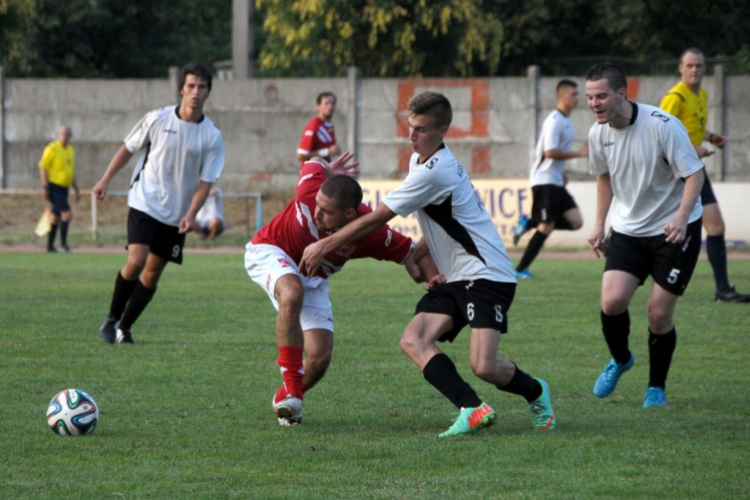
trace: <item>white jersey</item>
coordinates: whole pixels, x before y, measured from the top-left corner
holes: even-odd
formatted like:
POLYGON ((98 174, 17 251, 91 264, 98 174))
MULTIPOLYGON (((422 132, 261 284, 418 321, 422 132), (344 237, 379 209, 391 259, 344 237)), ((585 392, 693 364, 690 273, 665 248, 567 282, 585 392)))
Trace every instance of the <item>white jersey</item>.
POLYGON ((481 203, 466 172, 448 148, 443 145, 423 164, 419 164, 419 154, 413 154, 410 161, 409 173, 401 186, 384 196, 383 204, 402 217, 415 212, 432 257, 440 273, 446 276, 448 282, 482 279, 512 283, 516 282, 514 269, 493 221, 481 203))
POLYGON ((530 170, 530 186, 553 184, 557 186, 564 186, 563 173, 566 160, 557 160, 545 157, 544 152, 549 150, 556 149, 567 151, 571 149, 574 139, 574 130, 570 118, 557 109, 547 116, 543 124, 541 134, 535 148, 534 160, 530 170))
POLYGON ((216 188, 216 194, 210 194, 206 200, 203 206, 196 215, 196 220, 201 227, 206 227, 212 218, 217 218, 224 224, 223 207, 223 203, 221 189, 216 188))
MULTIPOLYGON (((591 174, 598 175, 609 173, 614 197, 610 211, 610 222, 615 231, 636 237, 655 236, 663 233, 664 227, 676 214, 681 203, 684 190, 684 179, 704 168, 696 153, 685 128, 679 120, 659 108, 639 103, 632 103, 633 115, 630 125, 622 129, 616 129, 607 124, 594 124, 589 133, 589 154, 591 174)), ((689 218, 690 223, 702 217, 702 206, 699 199, 689 218)))
POLYGON ((125 139, 125 145, 130 154, 145 149, 133 172, 128 200, 128 205, 149 215, 164 224, 177 226, 188 211, 199 180, 212 183, 218 180, 224 165, 225 157, 221 131, 204 115, 199 123, 186 122, 178 117, 178 107, 170 106, 149 112, 143 117, 125 139))

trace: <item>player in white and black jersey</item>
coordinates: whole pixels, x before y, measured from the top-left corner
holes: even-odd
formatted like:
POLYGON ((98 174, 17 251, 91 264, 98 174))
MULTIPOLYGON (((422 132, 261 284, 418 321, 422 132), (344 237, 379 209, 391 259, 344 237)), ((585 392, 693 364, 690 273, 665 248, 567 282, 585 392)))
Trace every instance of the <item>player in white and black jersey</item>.
POLYGON ((533 164, 530 169, 530 180, 533 196, 532 216, 520 215, 518 225, 514 228, 513 241, 515 246, 523 234, 530 228, 537 227, 516 269, 516 277, 522 279, 535 277, 528 269, 542 248, 546 240, 554 230, 579 230, 583 223, 581 212, 574 200, 565 187, 567 180, 564 170, 566 160, 588 156, 588 148, 586 143, 579 151, 570 151, 575 137, 570 115, 579 103, 578 83, 564 79, 556 85, 557 109, 548 115, 543 124, 540 136, 536 146, 533 164))
POLYGON ((554 429, 556 421, 551 405, 547 383, 523 372, 514 364, 496 357, 501 333, 507 333, 508 313, 516 288, 515 272, 494 224, 479 200, 466 172, 443 141, 452 120, 452 109, 446 97, 435 92, 423 92, 409 100, 409 140, 413 150, 409 173, 400 187, 389 193, 374 211, 351 222, 338 232, 306 248, 300 266, 301 273, 314 276, 322 264, 324 255, 334 248, 357 239, 380 228, 395 216, 416 213, 424 236, 415 250, 415 260, 428 250, 440 273, 428 277, 428 292, 417 305, 415 315, 403 334, 400 346, 422 372, 425 379, 461 410, 458 419, 441 437, 474 432, 491 424, 498 414, 461 378, 452 360, 437 347, 437 342, 453 341, 464 326, 471 326, 470 361, 473 372, 480 378, 507 392, 523 396, 529 404, 535 428, 554 429))
POLYGON ((589 153, 591 173, 597 176, 597 207, 595 227, 588 241, 598 256, 603 249, 607 257, 602 281, 601 318, 603 333, 613 358, 596 381, 593 392, 596 397, 605 397, 612 393, 621 375, 633 366, 635 358, 629 348, 630 319, 628 308, 636 290, 650 275, 653 279, 648 306, 650 376, 643 407, 666 406, 665 385, 676 343, 676 332, 673 319, 676 303, 687 287, 697 262, 701 244, 701 222, 702 208, 699 197, 704 180, 703 166, 690 142, 686 129, 676 118, 657 107, 631 102, 627 99, 626 76, 619 66, 599 63, 590 69, 586 78, 586 95, 596 120, 589 133, 589 153), (612 230, 605 240, 605 224, 608 213, 612 230))
POLYGON ((182 68, 179 83, 181 104, 152 111, 142 118, 126 138, 122 147, 118 150, 100 181, 94 186, 93 191, 100 201, 106 196, 110 180, 125 166, 135 153, 143 151, 132 176, 129 197, 127 262, 117 276, 109 313, 100 330, 100 337, 107 343, 132 343, 131 327, 152 299, 161 275, 168 262, 182 263, 182 252, 186 233, 192 229, 195 216, 206 200, 212 185, 219 177, 224 165, 225 155, 221 132, 203 113, 203 107, 210 94, 213 74, 203 64, 191 63, 182 68))

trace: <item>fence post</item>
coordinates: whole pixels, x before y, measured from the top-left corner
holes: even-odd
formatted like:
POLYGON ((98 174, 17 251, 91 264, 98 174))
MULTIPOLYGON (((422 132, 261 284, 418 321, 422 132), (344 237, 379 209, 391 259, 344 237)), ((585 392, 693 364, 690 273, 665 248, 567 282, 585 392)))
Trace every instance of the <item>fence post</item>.
POLYGON ((4 189, 8 188, 8 167, 7 160, 6 143, 5 139, 6 135, 5 111, 6 95, 6 76, 4 68, 0 65, 0 188, 4 189))
POLYGON ((534 160, 534 154, 539 131, 540 123, 541 104, 540 99, 541 90, 540 88, 541 84, 540 67, 537 65, 532 65, 528 67, 527 76, 529 83, 530 95, 529 97, 530 101, 529 105, 532 116, 530 121, 529 160, 528 164, 532 164, 534 160))
POLYGON ((357 154, 359 131, 359 92, 358 69, 355 65, 348 68, 348 113, 349 117, 347 141, 348 150, 357 158, 357 154))
POLYGON ((91 201, 91 227, 92 237, 95 241, 98 237, 98 223, 97 208, 97 204, 96 195, 92 189, 90 193, 91 201))
POLYGON ((179 78, 180 68, 176 66, 170 66, 169 69, 169 84, 171 88, 175 93, 175 104, 179 106, 181 104, 181 100, 180 89, 178 88, 179 82, 179 78))
MULTIPOLYGON (((727 97, 726 78, 723 64, 717 64, 714 66, 715 88, 716 98, 718 102, 718 114, 716 122, 718 133, 726 137, 727 135, 727 97)), ((728 151, 730 144, 726 144, 724 148, 718 150, 719 156, 719 163, 718 167, 719 171, 714 173, 718 175, 718 179, 723 182, 726 180, 727 173, 728 151)))

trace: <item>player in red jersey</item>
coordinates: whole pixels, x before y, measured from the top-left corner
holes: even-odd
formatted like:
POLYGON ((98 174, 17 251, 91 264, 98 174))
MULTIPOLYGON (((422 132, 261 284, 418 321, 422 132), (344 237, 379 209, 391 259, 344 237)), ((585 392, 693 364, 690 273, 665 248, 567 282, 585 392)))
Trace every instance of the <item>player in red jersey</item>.
POLYGON ((301 167, 307 161, 316 156, 321 157, 329 162, 332 161, 334 156, 340 154, 340 149, 337 143, 334 126, 331 121, 336 107, 336 96, 331 92, 323 92, 317 96, 317 115, 310 120, 306 126, 301 137, 297 152, 297 156, 301 163, 301 167))
POLYGON ((273 407, 280 424, 286 426, 299 424, 302 419, 302 401, 304 393, 321 380, 330 364, 333 346, 333 327, 332 308, 328 291, 328 278, 340 270, 348 260, 368 257, 404 264, 414 281, 424 281, 438 272, 430 259, 420 259, 418 264, 410 259, 415 243, 409 238, 385 226, 378 231, 328 253, 318 273, 311 277, 300 275, 298 265, 306 246, 328 236, 359 216, 373 211, 362 202, 362 189, 351 176, 358 163, 346 164, 354 156, 345 152, 340 158, 329 165, 319 157, 303 164, 294 198, 285 209, 264 226, 246 246, 245 265, 250 278, 265 290, 277 310, 276 337, 279 353, 277 363, 281 369, 284 383, 273 398, 273 407))

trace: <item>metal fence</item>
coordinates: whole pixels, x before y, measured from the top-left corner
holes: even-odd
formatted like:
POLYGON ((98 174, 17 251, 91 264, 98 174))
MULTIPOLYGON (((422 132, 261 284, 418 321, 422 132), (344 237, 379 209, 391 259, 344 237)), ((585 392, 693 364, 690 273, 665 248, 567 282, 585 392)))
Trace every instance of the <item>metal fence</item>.
MULTIPOLYGON (((226 193, 222 192, 222 198, 230 198, 255 199, 255 225, 254 232, 248 224, 247 231, 247 236, 250 237, 262 228, 263 224, 263 205, 262 196, 260 192, 240 193, 226 193)), ((98 239, 101 234, 99 228, 99 221, 97 205, 98 201, 93 191, 90 192, 91 202, 91 233, 94 240, 98 239)), ((106 196, 127 196, 129 191, 108 191, 106 196)), ((250 208, 248 204, 248 221, 250 217, 250 208)))

